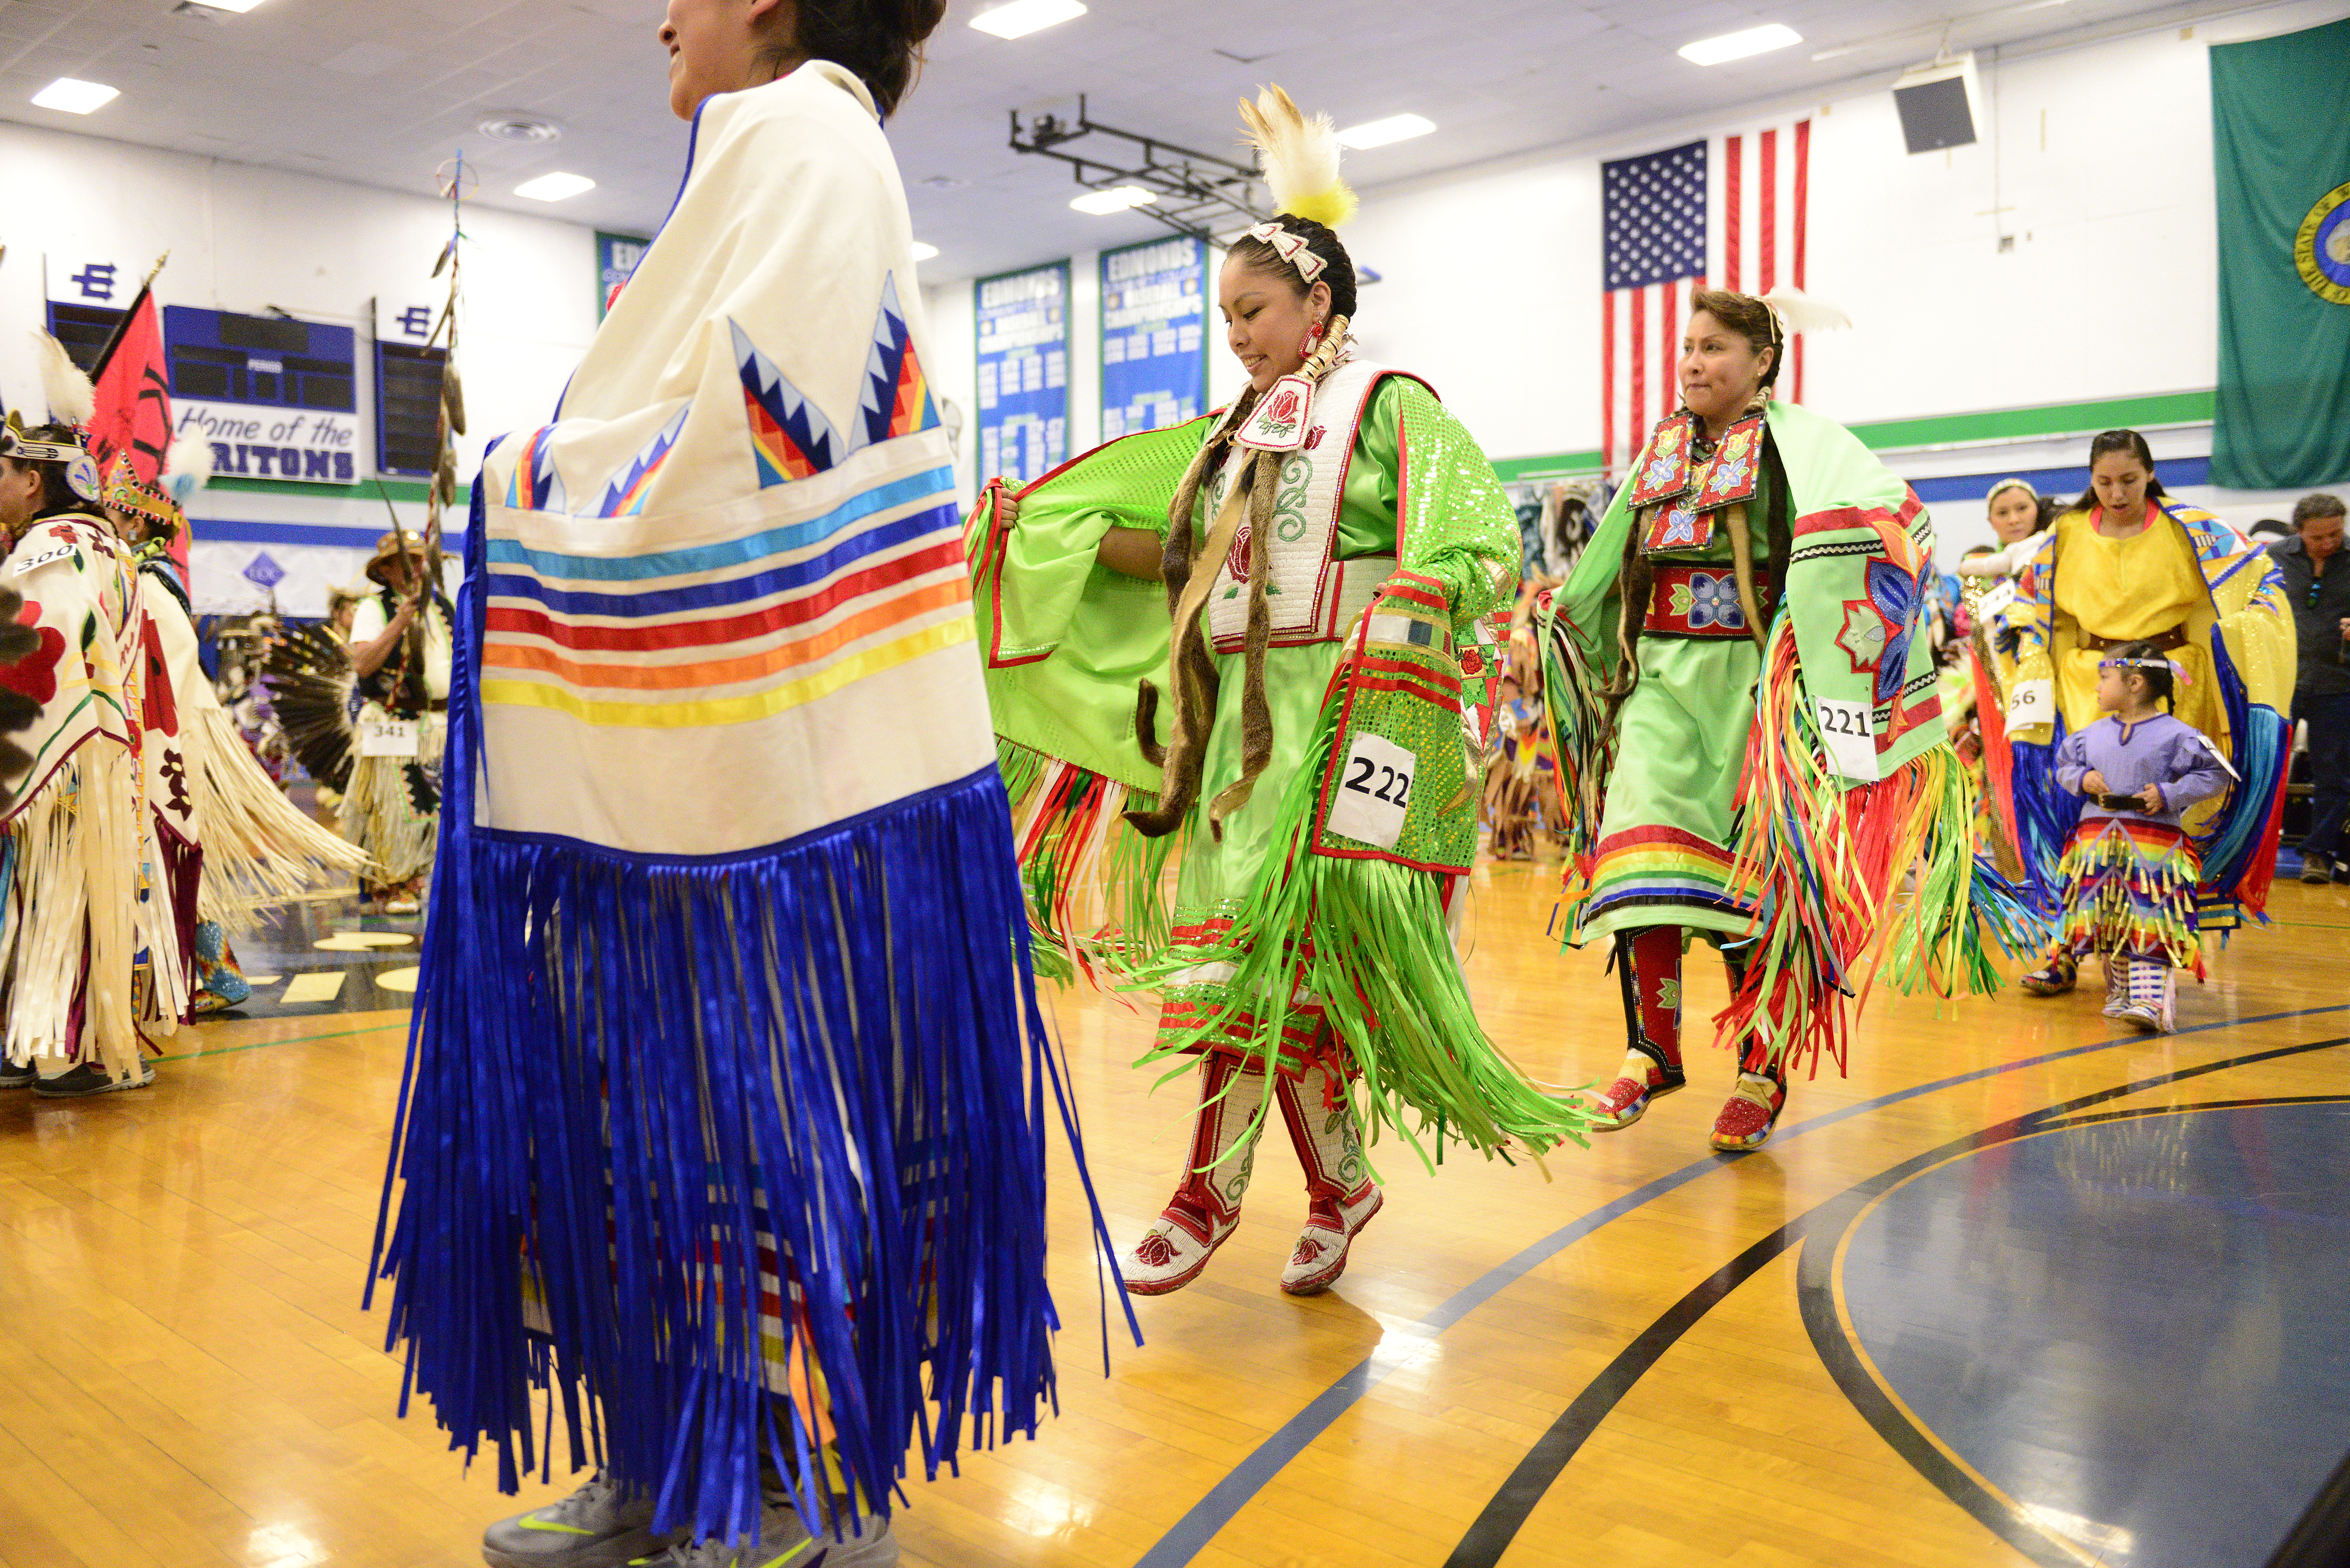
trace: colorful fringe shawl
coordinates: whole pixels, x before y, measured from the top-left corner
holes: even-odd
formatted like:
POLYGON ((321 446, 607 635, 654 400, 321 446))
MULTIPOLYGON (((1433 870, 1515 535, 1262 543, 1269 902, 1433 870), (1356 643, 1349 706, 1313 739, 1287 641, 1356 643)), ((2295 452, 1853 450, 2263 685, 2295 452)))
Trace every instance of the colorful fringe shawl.
POLYGON ((1045 1263, 1048 1088, 1073 1147, 1078 1137, 1035 994, 1010 818, 992 748, 953 506, 951 453, 894 279, 911 276, 906 211, 868 95, 844 69, 815 61, 768 85, 707 101, 679 203, 589 348, 553 425, 493 449, 474 486, 449 719, 447 795, 376 1262, 391 1285, 388 1339, 458 1449, 497 1449, 501 1485, 514 1489, 561 1404, 570 1457, 654 1498, 656 1528, 737 1540, 759 1519, 763 1463, 783 1478, 812 1530, 830 1523, 838 1492, 883 1515, 914 1451, 926 1475, 975 1445, 1036 1430, 1056 1388, 1045 1263))
POLYGON ((1716 1020, 1721 1042, 1736 1049, 1758 1041, 1775 1064, 1816 1064, 1821 1052, 1845 1070, 1848 997, 1862 1006, 1877 973, 1889 959, 1891 982, 1906 992, 1990 994, 2001 982, 1982 937, 2016 959, 2046 940, 2043 926, 2018 889, 1973 851, 1974 790, 1967 771, 1946 742, 1929 747, 1875 784, 1850 784, 1832 769, 1799 670, 1792 618, 1783 610, 1769 644, 1742 786, 1743 831, 1732 883, 1761 898, 1744 983, 1716 1020))
POLYGON ((999 737, 999 763, 1009 795, 1037 972, 1043 978, 1065 982, 1080 976, 1120 1001, 1141 964, 1170 940, 1168 869, 1188 835, 1145 837, 1125 822, 1125 811, 1155 807, 1155 795, 999 737))
POLYGON ((2181 828, 2151 820, 2116 816, 2080 823, 2060 863, 2067 912, 2062 940, 2075 952, 2158 958, 2173 968, 2191 970, 2199 979, 2203 977, 2196 895, 2201 871, 2193 841, 2181 828))

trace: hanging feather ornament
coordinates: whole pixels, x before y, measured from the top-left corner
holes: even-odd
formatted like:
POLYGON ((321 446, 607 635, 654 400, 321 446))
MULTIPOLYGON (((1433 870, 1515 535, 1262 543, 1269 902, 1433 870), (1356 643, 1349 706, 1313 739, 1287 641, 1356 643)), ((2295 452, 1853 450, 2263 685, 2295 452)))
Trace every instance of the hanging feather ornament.
POLYGON ((260 679, 269 693, 271 707, 296 758, 311 777, 339 792, 348 791, 358 739, 352 716, 356 707, 357 679, 348 648, 321 623, 293 627, 272 641, 263 657, 260 679))
POLYGON ((1325 112, 1307 119, 1278 84, 1262 88, 1254 104, 1243 100, 1239 112, 1259 153, 1264 178, 1279 211, 1336 228, 1349 221, 1358 208, 1357 197, 1340 175, 1341 147, 1331 117, 1325 112))
POLYGON ((204 488, 214 472, 216 454, 211 441, 199 435, 183 435, 173 441, 167 452, 161 479, 175 502, 184 510, 196 492, 204 488))
POLYGON ((1781 286, 1760 297, 1781 322, 1783 336, 1790 337, 1820 331, 1847 329, 1854 326, 1850 317, 1842 308, 1794 288, 1781 286))
POLYGON ((96 413, 96 392, 89 376, 75 364, 62 343, 47 331, 34 332, 44 395, 50 421, 80 429, 86 428, 96 413))

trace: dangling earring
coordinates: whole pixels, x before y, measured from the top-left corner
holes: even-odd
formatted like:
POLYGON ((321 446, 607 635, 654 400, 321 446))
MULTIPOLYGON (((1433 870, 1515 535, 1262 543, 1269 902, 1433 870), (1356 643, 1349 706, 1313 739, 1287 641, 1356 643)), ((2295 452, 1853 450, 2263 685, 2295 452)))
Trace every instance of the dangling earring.
POLYGON ((1310 358, 1317 348, 1324 331, 1323 324, 1316 322, 1310 327, 1307 334, 1301 344, 1300 352, 1301 358, 1310 358))

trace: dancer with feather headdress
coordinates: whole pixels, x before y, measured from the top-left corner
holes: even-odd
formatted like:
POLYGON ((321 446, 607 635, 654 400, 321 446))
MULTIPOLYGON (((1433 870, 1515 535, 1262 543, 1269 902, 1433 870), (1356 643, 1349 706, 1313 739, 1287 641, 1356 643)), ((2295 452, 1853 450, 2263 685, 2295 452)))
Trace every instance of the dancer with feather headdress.
POLYGON ((92 386, 53 337, 38 334, 51 423, 29 428, 14 414, 0 435, 0 530, 9 549, 4 580, 25 597, 20 621, 33 628, 38 646, 0 674, 0 681, 36 708, 21 749, 32 758, 0 823, 0 876, 6 879, 0 916, 0 995, 5 995, 5 1044, 0 1086, 34 1088, 45 1096, 69 1097, 144 1087, 155 1075, 145 1056, 149 1035, 172 1033, 185 1012, 188 979, 178 900, 192 895, 186 854, 160 836, 143 760, 150 733, 168 728, 169 685, 151 677, 137 561, 100 511, 101 478, 81 434, 95 410, 92 386))
POLYGON ((1784 1106, 1790 1069, 1825 1054, 1843 1066, 1846 997, 1865 992, 1889 940, 1897 982, 1981 992, 1996 985, 1979 926, 2015 952, 2033 926, 2012 890, 1970 855, 1971 790, 1945 738, 1930 647, 1918 631, 1932 551, 1931 519, 1909 488, 1842 427, 1772 395, 1790 334, 1845 323, 1841 314, 1791 292, 1763 298, 1702 288, 1694 294, 1679 366, 1683 405, 1656 427, 1584 555, 1544 613, 1545 693, 1555 722, 1565 810, 1567 940, 1575 946, 1612 937, 1629 1036, 1621 1074, 1595 1097, 1596 1130, 1620 1130, 1686 1082, 1679 1047, 1682 951, 1693 938, 1720 947, 1730 969, 1731 1003, 1716 1022, 1739 1071, 1710 1136, 1715 1149, 1741 1152, 1767 1141, 1784 1106), (1914 867, 1916 898, 1905 917, 1889 907, 1914 867))
POLYGON ((1476 1021, 1450 933, 1453 892, 1475 854, 1482 743, 1466 727, 1461 656, 1474 624, 1514 589, 1520 541, 1502 485, 1472 439, 1419 379, 1354 354, 1355 269, 1333 229, 1354 211, 1327 116, 1307 119, 1276 87, 1241 107, 1280 211, 1233 244, 1219 282, 1229 344, 1251 377, 1249 389, 1220 414, 1111 442, 1021 491, 990 486, 970 535, 1001 753, 1013 784, 1036 930, 1070 969, 1160 993, 1158 1062, 1203 1055, 1195 1128, 1176 1195, 1123 1263, 1129 1291, 1161 1294, 1192 1281, 1236 1225, 1259 1132, 1276 1106, 1308 1175, 1308 1218, 1280 1282, 1296 1295, 1328 1289, 1380 1201, 1363 1129, 1540 1153, 1579 1131, 1581 1113, 1539 1092, 1491 1044, 1476 1021), (1159 904, 1160 869, 1179 842, 1182 859, 1171 912, 1159 904))
POLYGON ((248 999, 251 990, 235 960, 230 932, 249 926, 263 909, 331 892, 367 865, 365 853, 304 815, 263 770, 203 670, 190 604, 172 555, 186 532, 186 502, 212 473, 211 446, 198 437, 174 441, 157 477, 141 479, 128 452, 117 454, 102 500, 104 513, 140 565, 150 680, 171 700, 156 709, 163 723, 150 732, 142 754, 151 808, 185 884, 174 898, 190 973, 189 1014, 221 1012, 248 999))

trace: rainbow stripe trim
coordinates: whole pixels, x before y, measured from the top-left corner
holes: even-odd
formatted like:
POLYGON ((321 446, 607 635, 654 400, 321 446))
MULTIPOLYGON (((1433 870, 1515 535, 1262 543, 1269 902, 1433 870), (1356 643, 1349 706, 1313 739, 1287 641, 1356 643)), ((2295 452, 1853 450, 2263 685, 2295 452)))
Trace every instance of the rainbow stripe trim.
MULTIPOLYGON (((1726 849, 1682 830, 1660 826, 1628 828, 1608 836, 1598 845, 1590 875, 1591 890, 1581 918, 1585 924, 1617 911, 1638 908, 1690 907, 1746 917, 1753 913, 1753 903, 1732 895, 1733 857, 1726 849)), ((1670 923, 1669 918, 1661 914, 1656 923, 1670 923)))
POLYGON ((604 519, 641 514, 647 494, 681 433, 691 407, 690 400, 606 488, 594 514, 604 519))
POLYGON ((510 537, 486 539, 483 702, 556 709, 590 724, 669 729, 757 721, 816 700, 864 678, 973 637, 951 470, 942 466, 879 483, 815 517, 721 544, 623 557, 578 556, 534 548, 510 537))

